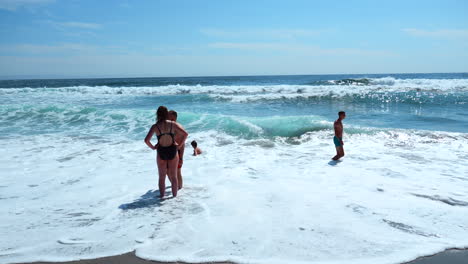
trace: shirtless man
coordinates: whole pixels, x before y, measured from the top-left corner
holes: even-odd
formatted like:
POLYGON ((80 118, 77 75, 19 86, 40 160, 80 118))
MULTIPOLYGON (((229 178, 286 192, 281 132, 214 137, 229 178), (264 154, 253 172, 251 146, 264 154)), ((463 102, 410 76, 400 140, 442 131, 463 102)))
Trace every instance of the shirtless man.
POLYGON ((343 127, 342 120, 345 119, 346 115, 344 111, 340 111, 338 114, 339 118, 334 122, 334 131, 335 135, 333 139, 337 151, 337 155, 332 158, 335 161, 339 159, 345 155, 344 152, 343 146, 344 144, 342 139, 343 131, 343 127))
MULTIPOLYGON (((178 187, 180 190, 183 186, 183 181, 181 172, 181 168, 183 164, 183 159, 185 147, 185 139, 183 143, 182 141, 180 144, 181 145, 178 151, 179 157, 178 167, 177 172, 178 183, 178 187)), ((169 120, 176 122, 177 122, 177 112, 173 110, 170 110, 169 113, 169 120)), ((175 138, 177 142, 181 142, 179 140, 181 139, 182 135, 175 134, 175 138)))

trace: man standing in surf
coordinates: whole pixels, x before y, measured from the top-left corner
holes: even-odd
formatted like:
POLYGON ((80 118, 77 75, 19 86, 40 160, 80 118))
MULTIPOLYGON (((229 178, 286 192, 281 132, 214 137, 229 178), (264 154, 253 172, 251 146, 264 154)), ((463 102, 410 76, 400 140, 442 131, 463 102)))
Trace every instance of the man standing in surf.
POLYGON ((338 154, 331 159, 333 160, 337 160, 344 156, 344 150, 343 146, 344 144, 342 139, 343 131, 343 127, 342 120, 345 119, 346 115, 344 111, 340 111, 338 114, 338 118, 334 123, 334 132, 335 134, 333 139, 336 149, 337 153, 338 154))
MULTIPOLYGON (((183 186, 183 181, 181 172, 181 168, 183 164, 183 159, 185 147, 185 140, 182 141, 182 135, 178 134, 174 134, 177 142, 182 142, 180 143, 181 145, 179 149, 178 148, 179 159, 177 171, 178 185, 178 189, 180 190, 183 186)), ((169 120, 174 121, 172 122, 177 122, 177 117, 178 115, 176 111, 170 109, 169 114, 169 120)), ((182 127, 179 123, 176 124, 178 124, 182 127)))

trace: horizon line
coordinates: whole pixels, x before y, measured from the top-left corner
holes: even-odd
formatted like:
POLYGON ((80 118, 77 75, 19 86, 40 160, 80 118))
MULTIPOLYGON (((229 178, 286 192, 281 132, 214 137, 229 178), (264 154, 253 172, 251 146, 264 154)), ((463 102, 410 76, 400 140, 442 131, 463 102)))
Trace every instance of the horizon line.
POLYGON ((468 74, 468 71, 464 72, 398 72, 390 73, 392 72, 382 73, 336 73, 314 74, 271 74, 249 75, 199 75, 177 76, 138 76, 118 77, 94 76, 87 77, 79 76, 75 77, 67 76, 58 77, 48 76, 43 77, 29 76, 28 75, 22 76, 20 75, 15 77, 13 76, 0 76, 0 81, 32 80, 60 80, 83 79, 139 79, 162 78, 211 78, 234 77, 262 77, 285 76, 301 76, 340 75, 386 75, 384 74, 392 75, 415 74, 468 74))

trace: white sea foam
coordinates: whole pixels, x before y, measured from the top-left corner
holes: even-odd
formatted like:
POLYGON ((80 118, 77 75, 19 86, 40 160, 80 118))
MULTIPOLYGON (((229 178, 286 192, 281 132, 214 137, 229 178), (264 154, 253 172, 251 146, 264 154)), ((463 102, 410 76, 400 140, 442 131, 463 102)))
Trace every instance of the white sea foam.
POLYGON ((137 256, 156 260, 191 261, 231 260, 243 263, 397 263, 450 247, 468 246, 468 177, 468 134, 458 133, 397 130, 382 131, 376 134, 345 134, 346 157, 339 163, 330 162, 330 157, 335 154, 330 129, 307 133, 299 138, 270 141, 263 139, 241 139, 213 131, 191 134, 189 140, 196 139, 204 151, 204 155, 192 157, 188 146, 183 169, 185 186, 176 199, 157 200, 157 177, 154 154, 141 140, 135 141, 117 136, 111 138, 66 136, 59 134, 0 138, 0 207, 2 211, 0 222, 0 263, 6 263, 42 260, 58 261, 89 258, 123 253, 136 249, 137 256))

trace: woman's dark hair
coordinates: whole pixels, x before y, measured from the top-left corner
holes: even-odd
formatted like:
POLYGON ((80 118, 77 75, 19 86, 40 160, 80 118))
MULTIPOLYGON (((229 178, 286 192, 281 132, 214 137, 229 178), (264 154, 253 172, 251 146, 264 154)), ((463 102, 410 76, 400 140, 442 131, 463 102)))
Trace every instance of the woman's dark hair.
POLYGON ((163 121, 167 120, 168 118, 168 111, 167 107, 163 106, 160 106, 157 110, 156 117, 157 123, 163 121))
POLYGON ((194 139, 191 143, 192 147, 196 148, 197 147, 197 143, 194 139))

